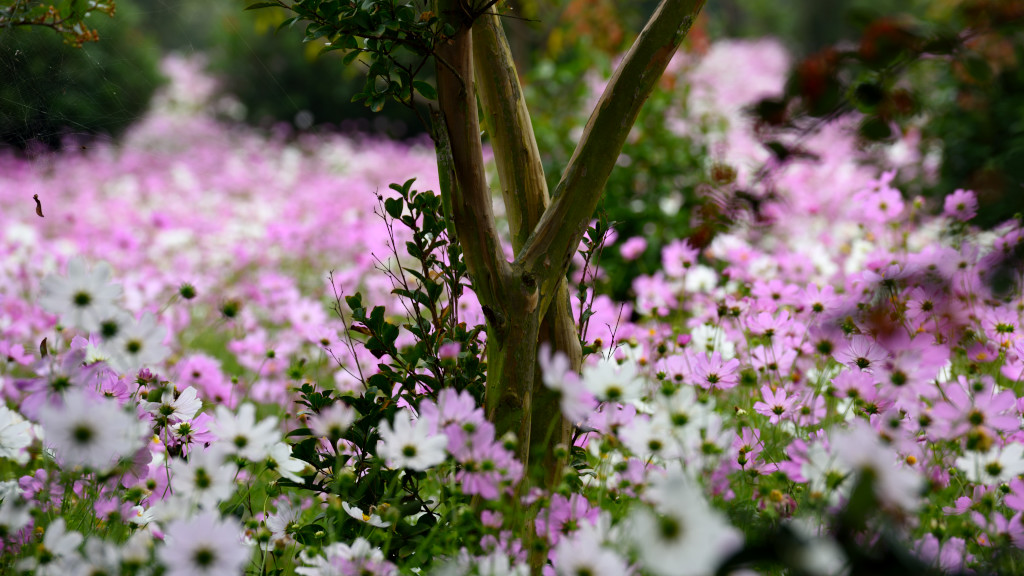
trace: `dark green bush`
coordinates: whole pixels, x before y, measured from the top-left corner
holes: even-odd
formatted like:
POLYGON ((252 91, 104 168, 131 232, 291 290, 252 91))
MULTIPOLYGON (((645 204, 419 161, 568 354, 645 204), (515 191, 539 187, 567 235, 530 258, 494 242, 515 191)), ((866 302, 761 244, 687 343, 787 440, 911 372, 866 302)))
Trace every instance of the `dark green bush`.
POLYGON ((99 136, 116 137, 131 123, 144 113, 152 94, 161 82, 158 66, 159 55, 156 45, 137 27, 138 13, 130 2, 121 0, 115 19, 94 13, 89 22, 99 31, 100 41, 86 44, 79 48, 65 44, 60 36, 46 28, 0 29, 0 144, 22 149, 34 143, 56 148, 66 136, 91 138, 99 136))
POLYGON ((1012 33, 998 40, 998 58, 993 54, 979 54, 978 58, 967 61, 973 66, 937 66, 939 90, 921 91, 932 96, 931 108, 933 117, 926 125, 926 136, 941 143, 942 161, 938 183, 931 192, 937 205, 941 206, 941 198, 959 188, 972 189, 978 194, 979 212, 974 222, 985 227, 995 226, 1024 211, 1024 86, 1024 33, 1012 33))

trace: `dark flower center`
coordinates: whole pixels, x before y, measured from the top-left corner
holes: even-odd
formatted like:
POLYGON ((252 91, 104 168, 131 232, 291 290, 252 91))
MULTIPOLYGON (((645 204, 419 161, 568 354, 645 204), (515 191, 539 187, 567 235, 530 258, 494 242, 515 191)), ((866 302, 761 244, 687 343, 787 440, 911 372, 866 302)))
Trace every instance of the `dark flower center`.
POLYGON ((94 431, 92 427, 86 424, 77 424, 72 430, 72 436, 76 443, 83 445, 88 444, 94 437, 94 431))
POLYGON ((79 291, 73 295, 73 304, 77 307, 84 308, 90 305, 92 301, 92 296, 87 292, 83 291, 79 291))
POLYGON ((201 547, 196 549, 193 555, 193 560, 196 566, 207 568, 214 564, 216 557, 214 551, 207 547, 201 547))
POLYGON ((658 529, 662 539, 671 541, 675 540, 681 535, 683 530, 682 526, 678 520, 670 516, 660 516, 658 519, 658 529))

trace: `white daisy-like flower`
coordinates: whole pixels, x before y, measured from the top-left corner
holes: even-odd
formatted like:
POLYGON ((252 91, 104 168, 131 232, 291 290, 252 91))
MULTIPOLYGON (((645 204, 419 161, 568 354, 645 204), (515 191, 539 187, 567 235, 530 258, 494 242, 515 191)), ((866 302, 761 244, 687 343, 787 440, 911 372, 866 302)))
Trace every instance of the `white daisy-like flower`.
POLYGON ((323 556, 310 556, 304 550, 300 556, 301 560, 306 566, 296 567, 295 572, 303 576, 326 576, 338 574, 338 565, 347 565, 352 569, 352 573, 383 574, 397 574, 397 568, 392 564, 384 560, 383 552, 375 547, 362 537, 358 537, 351 545, 338 542, 328 545, 322 549, 323 556))
POLYGON ((351 425, 359 414, 354 409, 338 399, 334 404, 309 418, 309 427, 317 436, 329 438, 333 440, 339 439, 351 425))
POLYGON ((120 547, 96 537, 90 537, 85 543, 83 556, 80 564, 73 567, 72 576, 90 576, 106 574, 119 574, 121 566, 121 560, 120 547))
POLYGON ((609 358, 603 358, 595 364, 590 364, 583 367, 583 381, 587 389, 596 397, 601 400, 621 402, 626 402, 639 399, 643 392, 643 380, 635 363, 628 359, 620 366, 616 360, 609 358))
POLYGON ((145 313, 142 318, 119 329, 118 334, 104 344, 104 349, 107 354, 109 364, 116 370, 124 374, 131 374, 146 366, 152 366, 159 363, 169 355, 169 348, 163 343, 167 333, 166 327, 158 323, 155 317, 150 313, 145 313))
POLYGON ((215 445, 205 450, 198 449, 191 452, 187 461, 176 458, 170 461, 171 474, 176 497, 199 506, 206 510, 216 510, 218 505, 229 498, 235 491, 235 477, 238 471, 237 465, 230 461, 225 461, 226 452, 215 445))
POLYGON ((30 445, 33 439, 32 425, 17 412, 11 410, 4 405, 0 403, 0 458, 9 458, 20 464, 26 464, 28 460, 28 454, 25 449, 30 445))
POLYGON ((175 423, 189 421, 197 414, 202 407, 202 402, 198 397, 197 391, 193 386, 189 386, 175 397, 173 391, 168 390, 164 392, 160 402, 150 402, 145 404, 145 409, 157 419, 161 419, 169 423, 175 423))
POLYGON ((209 424, 210 431, 227 445, 232 452, 253 462, 260 462, 269 456, 271 447, 276 443, 281 441, 281 435, 277 428, 278 421, 276 417, 269 417, 262 420, 257 423, 254 404, 246 403, 239 407, 237 414, 232 413, 225 405, 218 405, 215 410, 215 420, 209 424))
POLYGON ((71 567, 80 564, 80 556, 78 552, 78 546, 83 542, 83 537, 80 533, 67 530, 64 518, 58 517, 48 526, 40 546, 34 556, 21 560, 18 564, 19 570, 33 573, 37 576, 64 576, 70 572, 71 567))
POLYGON ((367 514, 363 512, 361 508, 349 504, 343 501, 342 506, 345 512, 351 517, 376 527, 383 528, 391 526, 391 522, 385 521, 376 513, 367 514))
POLYGON ((240 576, 251 556, 250 549, 242 542, 243 528, 232 518, 220 519, 215 511, 204 511, 192 518, 173 521, 169 523, 165 532, 165 545, 157 549, 158 560, 166 567, 166 576, 240 576))
POLYGON ((1002 447, 995 446, 986 452, 969 451, 963 456, 957 459, 956 466, 965 472, 966 477, 972 482, 977 484, 996 485, 1006 482, 1024 473, 1024 445, 1017 443, 1010 443, 1002 447))
POLYGON ((21 488, 13 481, 0 483, 0 534, 12 535, 16 533, 29 524, 32 519, 31 513, 32 509, 28 502, 21 495, 21 488))
POLYGON ((618 576, 629 573, 626 563, 615 551, 602 547, 600 529, 589 523, 583 522, 578 531, 568 536, 561 538, 555 549, 555 558, 554 565, 556 572, 560 576, 577 576, 581 574, 596 576, 618 576))
POLYGON ((689 345, 692 349, 706 353, 719 352, 723 360, 730 360, 735 357, 736 351, 735 344, 728 339, 721 328, 710 324, 703 324, 691 330, 691 341, 689 345))
POLYGON ((276 511, 267 516, 265 523, 267 528, 271 533, 270 541, 265 544, 261 544, 261 548, 266 550, 275 547, 283 547, 294 543, 295 541, 291 536, 292 530, 298 526, 298 520, 302 512, 301 508, 289 501, 282 499, 278 503, 276 511))
POLYGON ((59 316, 66 325, 92 332, 99 330, 102 321, 115 315, 118 309, 115 303, 122 293, 122 286, 110 283, 112 268, 105 262, 98 263, 92 270, 88 270, 83 259, 76 257, 67 262, 67 276, 49 275, 42 280, 39 304, 42 308, 59 316))
POLYGON ((306 462, 292 457, 292 450, 291 446, 283 442, 276 442, 269 448, 269 456, 266 461, 267 468, 276 472, 281 476, 296 483, 303 483, 303 478, 298 474, 307 468, 306 462))
POLYGON ((840 464, 858 471, 870 473, 873 477, 875 494, 881 503, 910 511, 916 510, 921 505, 924 480, 917 471, 903 465, 903 460, 894 449, 882 443, 875 431, 862 420, 848 429, 836 429, 830 434, 831 446, 840 464))
POLYGON ((698 489, 680 473, 672 472, 654 481, 650 494, 655 504, 654 510, 646 506, 636 507, 630 517, 632 529, 630 533, 644 566, 660 576, 700 576, 714 573, 722 561, 742 544, 742 535, 728 523, 723 514, 712 508, 698 489))
POLYGON ((156 514, 154 508, 146 508, 140 505, 132 507, 128 516, 128 520, 130 523, 145 527, 156 521, 156 514))
POLYGON ((379 430, 378 455, 386 461, 390 468, 408 468, 419 471, 423 471, 444 461, 446 457, 446 450, 448 439, 445 434, 431 434, 429 424, 421 419, 413 423, 408 412, 401 410, 394 415, 394 422, 390 424, 386 421, 381 422, 379 430))
POLYGON ((128 413, 112 398, 100 397, 79 389, 74 389, 65 394, 63 406, 47 405, 40 410, 39 420, 44 433, 45 444, 53 449, 58 459, 66 467, 80 466, 99 472, 104 472, 115 466, 120 459, 130 457, 143 446, 147 435, 144 424, 133 415, 128 413))

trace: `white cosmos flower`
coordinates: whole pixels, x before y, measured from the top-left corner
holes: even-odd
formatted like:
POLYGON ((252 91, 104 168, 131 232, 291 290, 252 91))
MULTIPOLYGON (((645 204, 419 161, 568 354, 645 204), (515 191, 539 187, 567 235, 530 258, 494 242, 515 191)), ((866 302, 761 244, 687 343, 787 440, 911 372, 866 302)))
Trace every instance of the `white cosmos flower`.
POLYGON ((277 417, 268 417, 256 423, 255 405, 247 403, 239 407, 237 414, 232 413, 225 405, 218 405, 215 410, 215 420, 209 424, 210 431, 227 445, 232 452, 253 462, 260 462, 269 456, 271 447, 282 439, 277 427, 277 417))
POLYGON ((100 397, 79 389, 73 389, 65 394, 63 406, 47 405, 40 410, 39 420, 44 433, 45 444, 54 450, 58 459, 66 467, 81 466, 100 472, 107 471, 117 464, 118 460, 129 457, 144 445, 147 432, 143 423, 134 415, 127 412, 112 398, 100 397))
POLYGON ((629 573, 626 563, 617 553, 602 546, 602 539, 599 528, 588 522, 583 522, 575 533, 560 539, 555 549, 555 560, 554 565, 556 572, 559 576, 577 576, 581 574, 596 576, 619 576, 629 573))
POLYGON ((306 462, 292 457, 292 450, 291 446, 283 442, 276 442, 270 448, 267 463, 267 468, 275 471, 281 476, 297 483, 303 483, 303 478, 299 475, 307 466, 306 462))
POLYGON ((67 531, 64 518, 58 517, 47 528, 40 547, 34 556, 21 560, 18 564, 18 568, 22 571, 30 572, 37 576, 63 576, 69 573, 71 568, 80 563, 80 556, 77 549, 84 539, 80 533, 73 531, 67 531))
POLYGON ((19 414, 0 403, 0 458, 9 458, 20 464, 26 464, 28 460, 28 454, 25 450, 33 441, 32 425, 19 414))
POLYGON ((150 402, 145 404, 145 410, 158 419, 163 419, 172 424, 191 420, 202 407, 202 402, 197 396, 197 391, 194 387, 190 386, 178 394, 176 398, 173 391, 167 389, 163 394, 160 402, 150 402))
POLYGON ((72 576, 90 576, 112 574, 119 574, 121 563, 120 548, 114 544, 95 537, 91 537, 85 542, 83 558, 80 563, 73 567, 72 576))
POLYGON ((14 480, 9 482, 0 482, 0 533, 14 534, 29 524, 32 519, 31 513, 32 509, 28 502, 21 495, 21 489, 14 480))
POLYGON ((830 435, 832 450, 841 464, 861 472, 867 472, 873 475, 875 494, 881 503, 910 511, 916 510, 921 505, 924 480, 916 471, 902 464, 903 460, 892 447, 883 444, 874 430, 866 422, 859 421, 847 429, 834 429, 830 435))
POLYGON ((166 576, 240 576, 251 556, 250 550, 242 541, 242 527, 232 518, 219 519, 216 511, 204 511, 192 518, 173 521, 168 525, 165 534, 165 545, 157 548, 157 555, 160 561, 167 569, 166 576))
POLYGON ((133 374, 145 366, 152 366, 160 362, 169 355, 169 348, 163 343, 167 333, 166 327, 158 323, 154 315, 147 312, 138 321, 130 323, 120 328, 115 336, 104 344, 104 350, 107 355, 109 364, 116 370, 124 374, 133 374))
POLYGON ((338 399, 334 404, 309 418, 309 426, 312 431, 319 436, 329 438, 333 440, 340 438, 353 422, 357 416, 357 411, 338 399))
POLYGON ((295 572, 303 576, 329 576, 340 574, 338 566, 346 566, 350 568, 352 574, 398 574, 397 568, 392 564, 384 560, 383 552, 375 547, 362 537, 358 537, 351 545, 339 542, 331 544, 323 548, 321 552, 324 556, 310 556, 304 550, 300 555, 300 559, 306 566, 296 567, 295 572))
POLYGON ((624 402, 639 399, 642 394, 643 380, 634 361, 628 359, 620 365, 614 359, 602 357, 596 364, 590 364, 583 367, 583 382, 587 389, 596 397, 601 400, 624 402))
POLYGON ((965 472, 966 477, 973 483, 991 485, 997 485, 1010 480, 1024 473, 1024 445, 1017 443, 1009 443, 1003 447, 994 446, 986 452, 969 451, 963 456, 957 459, 956 466, 965 472))
POLYGON ((361 508, 349 504, 343 501, 342 506, 345 512, 351 517, 376 527, 383 528, 391 526, 391 522, 383 521, 379 515, 374 513, 368 514, 364 513, 361 508))
POLYGON ((423 471, 444 461, 446 457, 447 436, 443 434, 431 435, 429 423, 421 419, 413 423, 408 412, 401 410, 395 413, 393 425, 384 420, 379 427, 380 439, 378 446, 378 455, 386 460, 388 467, 397 468, 409 468, 414 470, 423 471))
POLYGON ((82 258, 76 257, 67 262, 67 276, 48 275, 41 282, 41 292, 38 304, 44 309, 60 316, 64 324, 91 332, 98 331, 102 321, 115 315, 118 309, 115 303, 123 291, 120 285, 110 283, 112 271, 108 263, 100 262, 90 272, 82 258))
POLYGON ((636 507, 630 515, 631 537, 640 554, 640 561, 653 573, 662 576, 701 576, 714 573, 722 561, 742 544, 742 535, 728 523, 723 514, 711 507, 701 492, 679 472, 670 472, 665 476, 654 480, 650 495, 655 504, 654 509, 644 506, 636 507))
POLYGON ((691 341, 689 345, 691 348, 700 352, 709 353, 715 351, 719 352, 723 360, 728 361, 735 357, 736 352, 734 343, 729 340, 722 329, 714 325, 705 323, 691 330, 691 341))
POLYGON ((298 520, 302 513, 302 509, 289 501, 281 499, 278 503, 276 511, 267 516, 265 523, 267 528, 271 533, 270 541, 260 545, 262 549, 267 550, 273 547, 286 546, 295 542, 290 533, 294 528, 298 526, 298 520))
POLYGON ((239 468, 231 461, 225 461, 226 451, 220 448, 221 444, 216 444, 205 450, 199 449, 191 451, 187 461, 177 458, 170 460, 171 475, 176 497, 208 510, 216 510, 218 505, 229 498, 234 493, 235 487, 234 480, 239 468))

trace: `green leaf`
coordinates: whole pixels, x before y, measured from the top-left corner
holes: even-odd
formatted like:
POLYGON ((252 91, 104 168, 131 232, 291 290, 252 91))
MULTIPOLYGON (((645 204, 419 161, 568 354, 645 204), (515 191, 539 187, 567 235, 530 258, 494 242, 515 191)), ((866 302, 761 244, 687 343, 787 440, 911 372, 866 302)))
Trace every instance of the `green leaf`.
POLYGON ((295 17, 289 18, 284 21, 280 24, 276 30, 278 32, 283 29, 292 27, 296 23, 301 19, 297 16, 295 17))
POLYGON ((429 100, 437 100, 437 93, 435 88, 428 83, 421 81, 413 81, 412 84, 416 91, 429 100))
POLYGON ((401 217, 403 210, 403 201, 399 198, 389 198, 385 200, 384 205, 386 211, 391 217, 396 219, 401 217))
MULTIPOLYGON (((358 58, 361 52, 358 50, 353 50, 347 53, 343 58, 343 64, 347 65, 351 64, 354 60, 358 58)), ((354 98, 353 101, 357 101, 354 98)))

